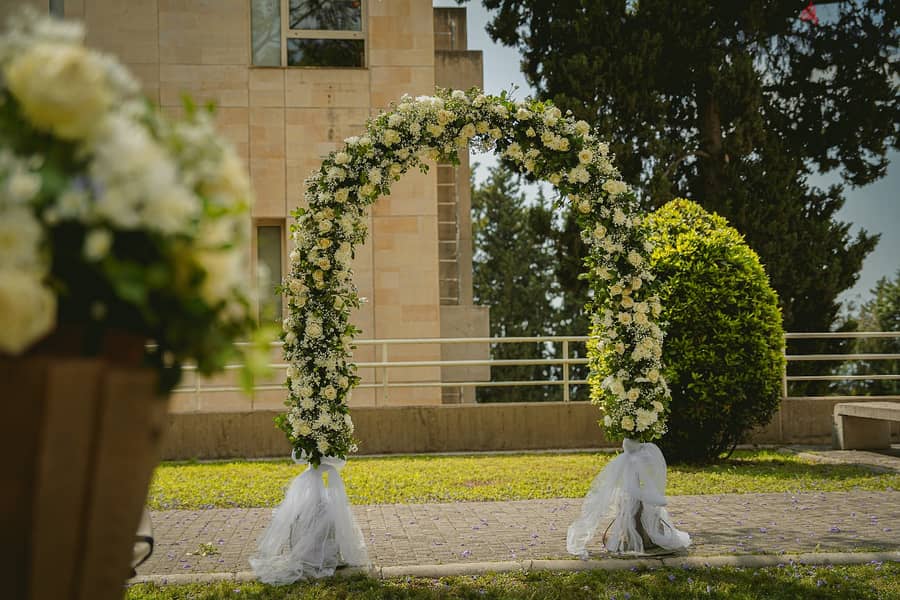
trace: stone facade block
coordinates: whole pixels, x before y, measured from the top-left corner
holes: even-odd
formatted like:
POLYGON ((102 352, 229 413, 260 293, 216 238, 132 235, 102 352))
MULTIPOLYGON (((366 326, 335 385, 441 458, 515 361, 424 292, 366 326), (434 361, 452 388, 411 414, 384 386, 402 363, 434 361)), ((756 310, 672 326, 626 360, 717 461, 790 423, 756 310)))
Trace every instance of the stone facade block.
POLYGON ((370 71, 366 69, 332 69, 305 68, 301 69, 284 69, 285 91, 285 107, 317 108, 369 108, 370 71))
POLYGON ((248 107, 248 70, 246 66, 218 65, 198 65, 160 64, 160 101, 162 105, 180 105, 183 97, 186 93, 197 103, 213 102, 219 107, 248 107))
POLYGON ((159 54, 158 4, 156 0, 149 0, 138 2, 124 2, 117 0, 88 0, 88 10, 82 11, 87 33, 86 40, 88 45, 114 54, 125 63, 144 63, 159 64, 159 54))
POLYGON ((160 29, 159 44, 161 62, 173 64, 216 64, 247 65, 249 61, 250 3, 243 0, 218 0, 214 2, 186 2, 182 0, 159 0, 159 11, 158 16, 160 29))
POLYGON ((249 100, 251 108, 262 107, 285 107, 285 70, 278 68, 254 68, 249 70, 249 100))

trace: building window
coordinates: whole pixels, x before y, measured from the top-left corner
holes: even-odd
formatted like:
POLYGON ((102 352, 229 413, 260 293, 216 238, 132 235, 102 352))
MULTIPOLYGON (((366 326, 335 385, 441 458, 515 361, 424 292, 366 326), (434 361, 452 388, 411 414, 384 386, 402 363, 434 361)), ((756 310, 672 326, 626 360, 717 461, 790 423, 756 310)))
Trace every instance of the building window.
POLYGON ((64 0, 49 0, 49 15, 62 19, 65 15, 64 4, 64 0))
POLYGON ((365 67, 365 8, 363 0, 252 0, 252 46, 253 64, 257 66, 343 67, 365 67))
POLYGON ((282 225, 257 225, 256 230, 256 276, 259 301, 258 316, 260 322, 269 321, 281 322, 283 315, 282 297, 275 289, 281 284, 282 272, 284 238, 282 225))

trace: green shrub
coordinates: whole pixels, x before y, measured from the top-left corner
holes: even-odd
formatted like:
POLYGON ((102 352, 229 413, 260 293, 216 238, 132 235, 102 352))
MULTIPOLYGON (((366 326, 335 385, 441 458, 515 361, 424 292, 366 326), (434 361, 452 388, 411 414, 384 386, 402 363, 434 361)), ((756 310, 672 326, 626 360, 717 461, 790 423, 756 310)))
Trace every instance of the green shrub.
POLYGON ((778 407, 781 393, 781 378, 784 365, 784 336, 778 300, 757 255, 745 242, 742 236, 721 217, 707 212, 695 202, 677 198, 657 210, 648 220, 655 246, 651 262, 663 308, 662 319, 667 333, 663 350, 664 373, 672 393, 668 431, 658 443, 671 461, 706 462, 733 448, 754 428, 768 424, 778 407))

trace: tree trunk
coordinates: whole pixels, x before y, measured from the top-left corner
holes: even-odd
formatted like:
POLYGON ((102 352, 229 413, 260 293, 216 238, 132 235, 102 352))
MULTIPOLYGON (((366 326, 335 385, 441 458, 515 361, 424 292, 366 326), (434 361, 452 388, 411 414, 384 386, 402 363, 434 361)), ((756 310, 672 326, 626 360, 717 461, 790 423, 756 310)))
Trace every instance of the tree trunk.
POLYGON ((724 190, 722 171, 724 156, 720 109, 718 101, 712 94, 706 91, 700 91, 698 95, 699 131, 699 172, 702 197, 700 199, 702 205, 709 209, 721 209, 724 190))

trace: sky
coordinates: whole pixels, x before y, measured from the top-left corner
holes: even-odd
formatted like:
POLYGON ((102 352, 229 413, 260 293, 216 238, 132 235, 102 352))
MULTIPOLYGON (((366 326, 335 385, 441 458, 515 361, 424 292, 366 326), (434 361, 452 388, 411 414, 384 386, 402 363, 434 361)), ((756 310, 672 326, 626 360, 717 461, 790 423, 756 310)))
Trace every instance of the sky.
MULTIPOLYGON (((900 268, 900 151, 889 154, 891 162, 886 177, 862 188, 845 188, 846 204, 838 214, 839 221, 851 223, 851 236, 861 229, 882 235, 874 252, 866 258, 858 283, 842 295, 841 300, 859 303, 871 297, 869 291, 880 277, 894 278, 900 268)), ((520 58, 517 50, 494 43, 486 33, 485 26, 488 21, 488 13, 478 0, 467 3, 468 49, 483 51, 485 91, 492 94, 517 88, 513 97, 523 99, 533 93, 520 70, 520 58)), ((486 175, 486 167, 497 163, 493 156, 480 154, 472 158, 483 166, 476 174, 476 180, 482 180, 486 175)), ((813 177, 809 183, 822 187, 837 182, 837 176, 830 175, 813 177)), ((452 0, 434 0, 434 6, 459 6, 452 0)))

